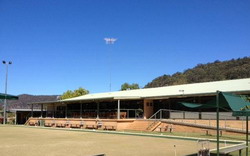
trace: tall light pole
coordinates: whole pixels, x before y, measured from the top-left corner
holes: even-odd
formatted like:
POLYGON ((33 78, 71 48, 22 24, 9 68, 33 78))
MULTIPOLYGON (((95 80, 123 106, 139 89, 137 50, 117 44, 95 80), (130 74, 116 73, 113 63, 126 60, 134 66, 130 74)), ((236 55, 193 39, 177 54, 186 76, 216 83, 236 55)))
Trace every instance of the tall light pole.
POLYGON ((12 62, 11 61, 7 62, 6 61, 2 61, 2 63, 6 65, 6 73, 5 88, 5 92, 4 107, 4 117, 3 124, 6 124, 6 116, 7 102, 7 87, 8 73, 8 66, 12 64, 12 62))
MULTIPOLYGON (((114 42, 118 39, 112 38, 104 38, 104 40, 106 41, 106 45, 107 44, 111 45, 109 44, 114 44, 114 42)), ((111 92, 111 55, 110 57, 110 63, 109 61, 110 65, 110 78, 109 76, 110 80, 110 83, 109 88, 111 92)))

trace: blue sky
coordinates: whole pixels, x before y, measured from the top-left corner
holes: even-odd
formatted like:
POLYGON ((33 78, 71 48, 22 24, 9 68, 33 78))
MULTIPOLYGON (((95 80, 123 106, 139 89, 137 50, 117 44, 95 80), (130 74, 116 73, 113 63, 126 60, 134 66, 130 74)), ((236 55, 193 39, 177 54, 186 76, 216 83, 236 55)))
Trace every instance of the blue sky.
MULTIPOLYGON (((27 0, 23 1, 17 0, 0 0, 0 59, 13 62, 9 69, 8 93, 13 94, 58 95, 69 89, 73 90, 82 87, 87 89, 92 93, 109 91, 110 76, 111 72, 112 91, 119 90, 121 85, 125 82, 132 83, 137 83, 142 87, 155 78, 164 74, 172 74, 193 67, 199 63, 206 63, 218 60, 227 60, 246 56, 250 56, 250 0, 244 0, 119 0, 27 0), (104 37, 118 38, 114 45, 105 45, 104 37)), ((0 92, 4 92, 5 66, 0 65, 0 92)))

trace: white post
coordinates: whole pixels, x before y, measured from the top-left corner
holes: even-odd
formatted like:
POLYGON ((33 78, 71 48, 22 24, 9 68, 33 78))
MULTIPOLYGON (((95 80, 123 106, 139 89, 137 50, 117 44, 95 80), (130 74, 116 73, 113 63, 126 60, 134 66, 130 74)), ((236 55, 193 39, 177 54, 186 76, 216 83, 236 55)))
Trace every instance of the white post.
POLYGON ((33 119, 33 103, 31 106, 31 116, 33 119))
POLYGON ((17 123, 17 111, 15 111, 15 126, 17 123))
POLYGON ((65 117, 67 120, 68 116, 68 110, 67 105, 66 103, 65 112, 65 117))
POLYGON ((177 155, 176 149, 176 145, 174 145, 174 150, 175 156, 177 155))
POLYGON ((97 102, 97 119, 99 119, 99 113, 100 109, 99 106, 99 102, 97 102))
POLYGON ((117 115, 117 119, 120 119, 120 100, 118 100, 118 104, 117 115))
POLYGON ((43 118, 43 104, 41 104, 41 118, 43 118))

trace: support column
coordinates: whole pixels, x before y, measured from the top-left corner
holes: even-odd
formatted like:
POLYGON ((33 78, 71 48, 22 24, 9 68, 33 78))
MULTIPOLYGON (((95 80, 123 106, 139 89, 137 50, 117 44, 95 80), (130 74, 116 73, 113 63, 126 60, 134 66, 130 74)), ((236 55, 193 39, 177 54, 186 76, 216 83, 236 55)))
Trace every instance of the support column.
POLYGON ((33 117, 33 103, 31 106, 31 117, 33 117))
POLYGON ((69 117, 68 116, 68 110, 67 105, 66 103, 65 112, 65 118, 69 117))
POLYGON ((80 105, 80 117, 82 120, 82 102, 80 105))
POLYGON ((120 100, 118 100, 118 104, 117 115, 117 119, 120 119, 120 100))
POLYGON ((41 118, 43 118, 43 104, 41 104, 41 118))
POLYGON ((55 116, 55 104, 53 104, 53 119, 55 116))
POLYGON ((99 106, 99 102, 97 102, 97 119, 99 119, 99 113, 100 109, 99 106))
POLYGON ((15 113, 15 125, 17 125, 17 110, 15 113))

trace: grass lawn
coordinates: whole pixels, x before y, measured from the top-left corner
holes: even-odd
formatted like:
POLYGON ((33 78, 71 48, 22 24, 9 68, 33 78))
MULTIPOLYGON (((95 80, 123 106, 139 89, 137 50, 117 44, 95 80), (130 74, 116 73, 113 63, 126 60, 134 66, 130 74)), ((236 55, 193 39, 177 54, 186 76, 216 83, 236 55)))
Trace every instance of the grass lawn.
MULTIPOLYGON (((158 156, 156 155, 175 156, 174 144, 176 147, 177 155, 180 156, 193 154, 197 152, 197 142, 195 141, 175 139, 152 137, 127 135, 111 134, 98 133, 83 131, 72 131, 51 129, 33 128, 17 126, 4 126, 0 125, 0 138, 1 142, 0 147, 0 155, 3 156, 64 156, 74 155, 75 156, 89 156, 104 153, 108 156, 142 156, 140 155, 147 156, 158 156)), ((216 147, 216 143, 210 143, 210 147, 211 149, 216 147)))

